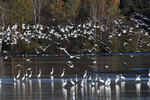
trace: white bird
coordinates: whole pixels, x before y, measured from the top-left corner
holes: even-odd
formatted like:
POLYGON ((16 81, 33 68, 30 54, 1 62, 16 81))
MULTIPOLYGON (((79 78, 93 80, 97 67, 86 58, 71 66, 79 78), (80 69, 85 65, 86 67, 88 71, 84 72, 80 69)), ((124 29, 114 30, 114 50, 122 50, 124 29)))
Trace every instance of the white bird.
POLYGON ((39 51, 35 48, 36 53, 39 54, 39 51))
POLYGON ((148 75, 150 78, 150 69, 148 75))
POLYGON ((38 76, 39 79, 41 76, 41 71, 40 69, 38 76))
POLYGON ((38 44, 38 46, 36 47, 40 48, 44 53, 46 50, 50 45, 51 44, 48 45, 44 48, 38 44))
POLYGON ((22 81, 26 80, 25 79, 25 73, 22 78, 22 81))
POLYGON ((52 71, 50 73, 51 77, 52 76, 54 72, 54 68, 52 66, 52 71))
POLYGON ((21 71, 20 69, 16 77, 18 79, 20 77, 21 71))
POLYGON ((136 80, 134 81, 138 81, 136 82, 141 81, 140 75, 136 75, 136 80))
POLYGON ((65 72, 65 68, 64 68, 62 73, 61 76, 62 77, 63 77, 65 72))
POLYGON ((98 75, 96 75, 95 80, 96 81, 98 81, 98 75))
POLYGON ((32 70, 29 75, 29 78, 33 77, 32 76, 32 70))
POLYGON ((105 82, 105 86, 109 86, 111 83, 110 77, 109 79, 107 76, 107 80, 105 82))
POLYGON ((84 80, 82 78, 81 85, 83 88, 84 86, 84 80))
POLYGON ((124 80, 126 79, 121 73, 120 78, 124 80))
POLYGON ((92 79, 92 77, 90 75, 88 79, 90 82, 92 79))
POLYGON ((25 75, 27 79, 28 76, 27 69, 25 75))
POLYGON ((71 79, 70 78, 71 85, 75 85, 74 81, 71 79))
POLYGON ((68 65, 71 69, 72 68, 74 67, 71 61, 68 61, 68 65))
POLYGON ((16 77, 13 78, 14 82, 16 82, 16 77))
POLYGON ((95 84, 92 80, 91 85, 94 86, 95 86, 95 84))
POLYGON ((99 81, 102 83, 104 83, 104 79, 103 81, 102 79, 99 75, 99 81))
POLYGON ((76 73, 76 79, 75 77, 76 83, 78 82, 78 78, 76 73))
POLYGON ((120 76, 119 78, 119 75, 116 75, 115 83, 117 84, 119 80, 120 76))
POLYGON ((64 51, 71 59, 75 58, 80 59, 80 57, 78 55, 74 56, 70 55, 65 48, 59 48, 59 49, 64 51))
POLYGON ((64 80, 63 85, 61 86, 65 87, 67 84, 67 80, 64 80))
POLYGON ((83 76, 83 78, 86 78, 87 74, 87 70, 85 70, 85 72, 83 76))
POLYGON ((109 68, 109 66, 107 65, 105 65, 105 68, 109 68))

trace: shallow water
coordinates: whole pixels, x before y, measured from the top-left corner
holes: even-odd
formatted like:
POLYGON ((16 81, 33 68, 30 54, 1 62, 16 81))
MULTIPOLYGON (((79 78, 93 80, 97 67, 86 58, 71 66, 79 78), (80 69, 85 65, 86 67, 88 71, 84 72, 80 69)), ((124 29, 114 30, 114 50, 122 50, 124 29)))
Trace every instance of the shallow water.
MULTIPOLYGON (((119 84, 115 84, 114 79, 111 79, 111 83, 110 86, 105 86, 104 84, 95 81, 95 85, 92 85, 91 81, 87 81, 84 86, 81 86, 80 78, 78 78, 79 82, 74 86, 68 85, 65 87, 63 87, 63 84, 65 79, 52 79, 54 80, 48 79, 28 79, 24 81, 19 80, 19 78, 15 83, 12 78, 7 78, 9 77, 5 78, 1 78, 2 82, 0 86, 0 100, 149 100, 150 98, 150 83, 148 80, 148 78, 140 78, 145 81, 137 82, 136 81, 135 83, 134 78, 127 78, 125 81, 121 80, 117 83, 119 84)), ((69 85, 69 80, 67 77, 67 79, 69 85)), ((104 77, 102 79, 106 80, 104 77)), ((94 80, 94 76, 93 79, 94 80)))
POLYGON ((71 59, 67 56, 35 57, 8 57, 7 59, 3 57, 0 58, 0 76, 1 74, 0 82, 1 80, 0 89, 0 100, 150 100, 150 83, 148 75, 150 66, 150 62, 149 55, 142 56, 138 55, 131 57, 129 55, 123 56, 125 55, 111 56, 89 56, 81 56, 80 59, 71 59), (96 76, 100 76, 105 82, 108 76, 111 80, 111 84, 108 86, 98 81, 94 81, 96 76), (75 86, 68 85, 64 87, 63 85, 66 79, 69 84, 71 78, 75 83, 76 74, 78 77, 78 82, 75 86), (32 69, 33 75, 31 79, 27 78, 23 82, 22 79, 23 75, 27 73, 29 75, 32 69), (116 76, 122 74, 127 78, 124 80, 120 79, 117 85, 115 82, 116 76), (85 72, 87 69, 87 80, 84 84, 84 86, 81 86, 82 77, 85 72), (15 82, 13 77, 17 75, 19 70, 21 70, 21 76, 15 82), (50 72, 54 66, 54 80, 50 79, 50 72), (136 75, 140 75, 142 81, 135 83, 136 75), (74 68, 70 68, 67 62, 69 61, 73 62, 74 68), (64 68, 66 69, 63 78, 59 78, 64 68), (38 74, 39 74, 39 70, 42 70, 41 77, 40 79, 37 78, 38 74), (88 80, 91 75, 92 79, 88 80), (96 61, 96 63, 92 62, 96 61), (30 70, 27 69, 30 68, 30 70))

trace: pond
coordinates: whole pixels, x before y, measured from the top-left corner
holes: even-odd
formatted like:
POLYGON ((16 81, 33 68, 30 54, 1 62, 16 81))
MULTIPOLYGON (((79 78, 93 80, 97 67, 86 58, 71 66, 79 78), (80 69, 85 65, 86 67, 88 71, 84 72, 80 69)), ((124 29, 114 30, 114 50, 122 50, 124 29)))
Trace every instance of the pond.
POLYGON ((110 55, 112 56, 104 55, 82 55, 78 58, 71 59, 67 56, 64 55, 60 56, 40 56, 8 57, 0 57, 0 76, 1 74, 0 83, 0 100, 150 100, 150 80, 148 74, 149 74, 150 62, 149 55, 110 55), (16 78, 18 75, 20 69, 20 77, 16 78), (116 82, 117 76, 118 76, 119 81, 116 82), (41 76, 39 77, 40 69, 41 71, 41 76), (61 78, 63 71, 64 69, 64 74, 61 78), (29 79, 29 77, 32 71, 32 75, 29 79), (52 68, 54 69, 51 76, 52 68), (122 78, 124 75, 125 79, 122 78))

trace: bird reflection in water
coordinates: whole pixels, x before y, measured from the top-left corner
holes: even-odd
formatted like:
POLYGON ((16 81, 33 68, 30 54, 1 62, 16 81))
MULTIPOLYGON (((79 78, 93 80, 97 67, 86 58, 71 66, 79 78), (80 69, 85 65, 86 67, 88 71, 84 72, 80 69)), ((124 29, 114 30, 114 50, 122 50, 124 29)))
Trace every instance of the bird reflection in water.
POLYGON ((67 89, 66 88, 62 88, 62 92, 65 100, 67 100, 67 89))
POLYGON ((120 100, 120 87, 117 83, 115 86, 116 92, 116 100, 120 100))
POLYGON ((30 93, 29 91, 30 95, 29 93, 30 97, 29 100, 32 100, 32 93, 33 95, 32 90, 32 79, 29 79, 29 89, 30 93))
POLYGON ((125 94, 125 87, 126 83, 127 82, 123 81, 121 83, 121 92, 124 97, 125 94))
POLYGON ((135 84, 136 88, 137 99, 140 100, 140 96, 141 88, 141 83, 137 83, 135 84))
POLYGON ((21 95, 20 92, 21 94, 20 83, 21 85, 19 78, 17 81, 17 89, 18 99, 20 100, 21 99, 21 95))
POLYGON ((25 83, 23 82, 21 83, 22 87, 23 95, 23 100, 26 100, 25 96, 26 97, 25 95, 26 91, 25 83))
POLYGON ((71 94, 72 100, 76 100, 75 94, 76 96, 75 91, 75 86, 73 86, 70 88, 70 92, 71 94))
POLYGON ((52 96, 54 93, 54 81, 52 80, 50 80, 51 88, 52 96))
POLYGON ((105 91, 107 100, 111 100, 111 86, 109 85, 110 86, 105 86, 105 91))
POLYGON ((0 79, 0 100, 2 99, 1 93, 2 95, 2 79, 0 79))
POLYGON ((43 100, 41 98, 41 79, 38 79, 38 84, 39 96, 39 100, 43 100))

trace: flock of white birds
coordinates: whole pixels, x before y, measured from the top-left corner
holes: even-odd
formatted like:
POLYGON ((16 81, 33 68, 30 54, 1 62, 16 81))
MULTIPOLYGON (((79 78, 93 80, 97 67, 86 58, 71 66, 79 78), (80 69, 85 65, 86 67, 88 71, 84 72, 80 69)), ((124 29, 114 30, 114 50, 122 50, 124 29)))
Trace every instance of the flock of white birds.
POLYGON ((82 41, 84 39, 86 39, 89 41, 95 41, 95 45, 93 47, 89 48, 88 46, 81 51, 91 52, 91 50, 95 49, 96 46, 105 45, 106 45, 106 52, 108 49, 108 52, 112 52, 110 44, 111 46, 115 45, 115 42, 111 41, 115 38, 119 40, 120 38, 124 37, 124 41, 122 38, 122 46, 126 47, 130 47, 130 43, 138 36, 136 35, 141 34, 143 35, 147 38, 140 38, 138 43, 138 48, 147 47, 149 47, 150 45, 149 37, 148 32, 147 32, 142 29, 138 28, 140 25, 140 24, 136 19, 132 18, 131 19, 132 23, 136 24, 133 26, 127 24, 123 21, 120 19, 118 19, 110 21, 110 24, 103 24, 103 23, 99 21, 98 21, 95 25, 93 21, 88 21, 82 24, 72 25, 74 24, 64 26, 60 25, 54 26, 45 26, 40 24, 32 25, 28 25, 22 24, 22 26, 21 27, 16 24, 11 26, 5 27, 0 27, 0 34, 1 38, 0 41, 3 42, 8 45, 17 45, 20 39, 23 40, 30 46, 32 42, 36 42, 34 40, 42 39, 51 41, 45 44, 35 43, 36 46, 34 50, 35 50, 35 53, 40 53, 39 49, 43 52, 44 52, 49 48, 51 47, 51 44, 55 44, 58 48, 65 51, 66 53, 65 49, 61 48, 60 48, 63 44, 64 42, 62 41, 66 41, 68 44, 70 43, 74 40, 76 39, 81 43, 86 47, 87 43, 86 45, 85 41, 82 41), (82 39, 81 41, 79 40, 78 40, 79 38, 83 38, 82 39))
MULTIPOLYGON (((45 39, 50 41, 55 44, 57 49, 61 50, 68 55, 71 60, 73 58, 80 59, 80 55, 72 55, 66 50, 67 48, 61 46, 63 41, 71 42, 70 38, 78 39, 80 37, 85 38, 89 40, 95 41, 95 37, 99 39, 97 39, 98 42, 106 44, 102 40, 103 37, 107 36, 108 38, 107 37, 109 43, 112 43, 111 38, 115 37, 119 39, 121 36, 126 35, 126 36, 128 40, 125 40, 123 44, 125 46, 127 46, 129 41, 132 41, 135 35, 138 34, 142 33, 149 38, 148 32, 146 32, 143 30, 138 30, 137 28, 139 27, 137 23, 136 28, 126 25, 122 25, 124 24, 122 20, 118 19, 119 20, 114 20, 111 22, 113 26, 106 25, 99 22, 95 25, 92 21, 89 21, 85 23, 77 25, 73 25, 61 26, 62 25, 46 27, 42 25, 38 24, 34 25, 28 25, 22 24, 21 31, 21 32, 18 31, 19 27, 18 25, 14 25, 6 27, 0 27, 2 31, 1 30, 0 34, 2 37, 1 41, 2 41, 8 45, 14 45, 18 44, 18 40, 21 39, 25 41, 26 43, 30 45, 33 39, 45 39), (101 33, 100 34, 96 34, 96 30, 97 30, 101 33)), ((105 85, 106 86, 110 86, 111 82, 111 78, 107 77, 107 79, 103 80, 100 75, 99 77, 98 75, 94 78, 90 78, 93 77, 88 75, 87 71, 85 71, 81 81, 78 80, 77 75, 75 81, 72 79, 68 80, 64 79, 63 87, 64 86, 65 87, 70 81, 71 85, 79 84, 82 86, 88 82, 86 81, 91 82, 91 83, 94 87, 95 83, 95 82, 99 82, 105 85)), ((23 83, 26 79, 27 80, 32 78, 32 71, 31 69, 30 74, 25 73, 21 78, 21 70, 19 70, 18 74, 14 77, 14 81, 21 80, 23 83)), ((36 43, 35 53, 39 54, 41 53, 37 50, 40 49, 44 52, 49 48, 51 44, 44 45, 44 46, 38 43, 36 43)), ((120 80, 126 80, 126 79, 122 74, 120 75, 116 75, 115 80, 116 85, 120 80)), ((143 39, 142 38, 139 42, 140 46, 141 47, 145 45, 149 47, 150 45, 150 41, 149 43, 143 39)), ((92 51, 96 51, 95 47, 99 45, 98 44, 94 44, 93 48, 88 48, 84 51, 88 51, 90 54, 92 51)), ((56 78, 52 75, 54 75, 54 69, 53 67, 50 73, 50 78, 52 79, 56 78)), ((67 63, 69 67, 72 68, 74 67, 73 63, 69 59, 67 63)), ((137 82, 141 81, 140 75, 137 75, 135 81, 137 82)), ((37 75, 38 79, 40 79, 42 74, 42 70, 39 70, 39 74, 37 75)), ((63 78, 65 74, 65 70, 64 68, 60 77, 63 78)), ((111 52, 110 46, 109 48, 108 46, 109 52, 111 52)), ((94 65, 98 62, 94 61, 93 63, 94 65)), ((130 19, 134 21, 136 20, 134 19, 130 19)), ((108 68, 107 64, 105 67, 108 68)))

